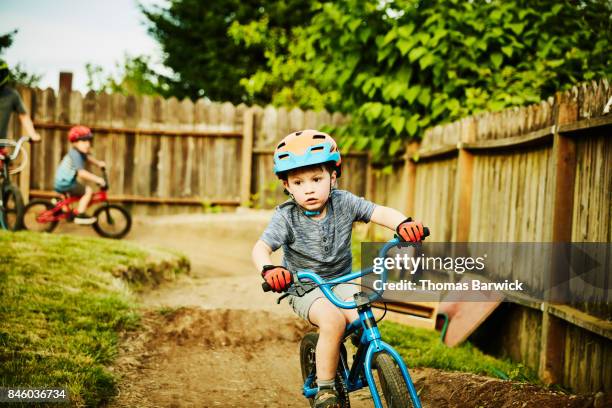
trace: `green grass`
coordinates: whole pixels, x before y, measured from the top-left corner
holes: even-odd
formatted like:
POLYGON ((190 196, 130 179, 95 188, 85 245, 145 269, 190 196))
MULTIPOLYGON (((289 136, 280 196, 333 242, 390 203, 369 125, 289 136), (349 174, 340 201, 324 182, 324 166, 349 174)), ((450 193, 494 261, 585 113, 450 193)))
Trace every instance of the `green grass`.
POLYGON ((132 270, 147 267, 149 252, 129 243, 108 240, 24 232, 14 233, 0 231, 0 337, 0 386, 67 387, 74 405, 98 406, 116 392, 116 380, 108 369, 117 353, 118 330, 137 328, 139 317, 135 311, 132 295, 126 283, 112 274, 118 266, 132 270))
POLYGON ((440 340, 440 333, 430 330, 405 326, 388 321, 384 321, 380 326, 381 334, 384 340, 397 349, 410 367, 427 367, 447 370, 468 372, 506 379, 538 383, 537 375, 531 370, 521 364, 515 363, 509 360, 502 360, 483 353, 468 342, 452 348, 448 347, 440 340))

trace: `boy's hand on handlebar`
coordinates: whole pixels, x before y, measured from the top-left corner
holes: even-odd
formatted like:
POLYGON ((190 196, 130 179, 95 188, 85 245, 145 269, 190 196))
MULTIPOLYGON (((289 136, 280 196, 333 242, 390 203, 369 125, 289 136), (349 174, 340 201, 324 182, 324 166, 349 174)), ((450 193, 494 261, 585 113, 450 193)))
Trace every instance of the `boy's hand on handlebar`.
POLYGON ((419 242, 425 237, 424 228, 422 222, 414 221, 409 217, 397 226, 396 231, 399 238, 406 242, 419 242))
POLYGON ((279 293, 285 290, 292 282, 292 275, 289 270, 282 266, 264 265, 262 272, 262 276, 266 282, 272 289, 274 291, 279 293))

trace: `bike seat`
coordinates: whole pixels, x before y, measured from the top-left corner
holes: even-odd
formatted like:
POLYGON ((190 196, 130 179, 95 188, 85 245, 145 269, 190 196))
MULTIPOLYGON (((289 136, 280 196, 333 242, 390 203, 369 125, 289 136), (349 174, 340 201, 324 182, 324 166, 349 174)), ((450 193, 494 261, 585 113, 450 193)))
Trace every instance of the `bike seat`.
POLYGON ((61 201, 65 200, 73 196, 70 193, 66 192, 64 192, 54 191, 54 196, 51 198, 54 199, 61 201))

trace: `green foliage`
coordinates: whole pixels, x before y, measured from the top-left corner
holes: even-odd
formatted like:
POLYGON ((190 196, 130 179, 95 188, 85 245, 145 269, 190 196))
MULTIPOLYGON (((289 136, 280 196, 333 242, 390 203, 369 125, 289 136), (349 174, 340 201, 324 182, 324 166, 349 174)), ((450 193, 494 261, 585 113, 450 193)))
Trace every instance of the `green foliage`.
POLYGON ((536 102, 577 82, 612 75, 612 22, 612 3, 606 0, 571 2, 513 0, 509 1, 493 0, 489 2, 393 0, 316 1, 313 17, 292 29, 285 52, 274 46, 264 21, 240 25, 235 22, 230 33, 244 40, 250 32, 264 46, 267 66, 240 81, 252 99, 265 99, 268 94, 273 104, 346 112, 354 117, 350 124, 336 129, 336 134, 344 136, 343 147, 368 148, 379 158, 396 154, 402 141, 421 136, 425 128, 484 111, 496 111, 506 107, 536 102))
POLYGON ((170 94, 179 98, 189 97, 193 99, 207 97, 213 100, 228 101, 235 103, 250 101, 239 84, 241 78, 251 77, 258 69, 265 69, 266 61, 264 53, 269 49, 282 53, 286 51, 287 33, 291 28, 305 23, 309 20, 311 2, 303 0, 270 0, 255 2, 246 2, 235 0, 216 0, 205 2, 198 0, 175 0, 164 6, 141 7, 149 23, 149 32, 159 41, 165 55, 164 64, 175 72, 175 77, 162 79, 168 84, 170 94), (230 30, 234 30, 234 38, 227 35, 230 30), (237 28, 234 24, 239 24, 241 28, 237 28))
POLYGON ((204 213, 213 213, 211 214, 221 213, 223 210, 221 206, 216 204, 212 204, 209 200, 203 200, 202 203, 202 208, 204 213))
POLYGON ((248 205, 250 208, 259 209, 263 208, 260 202, 262 196, 265 197, 264 203, 266 208, 271 208, 276 204, 279 191, 282 191, 282 186, 278 180, 272 180, 266 184, 263 189, 257 192, 250 195, 248 205))
POLYGON ((108 240, 24 232, 14 233, 0 231, 0 246, 4 249, 0 255, 0 337, 0 383, 4 386, 67 387, 71 396, 72 404, 76 406, 99 406, 115 393, 116 379, 107 368, 117 354, 117 331, 137 327, 138 316, 133 309, 133 300, 125 283, 110 273, 121 266, 133 271, 143 270, 147 265, 147 258, 152 254, 132 244, 108 240))
POLYGON ((9 83, 13 85, 20 85, 28 87, 35 87, 39 86, 42 78, 41 74, 27 72, 25 68, 21 63, 18 63, 10 68, 10 79, 9 83))
MULTIPOLYGON (((8 83, 13 86, 16 85, 21 85, 29 87, 35 87, 39 85, 42 75, 34 73, 29 73, 21 63, 17 63, 16 65, 9 67, 10 71, 10 78, 8 83)), ((15 35, 17 34, 18 30, 14 30, 0 36, 0 55, 13 44, 15 35)))
POLYGON ((101 66, 90 63, 86 63, 85 67, 87 78, 86 85, 88 89, 98 92, 121 93, 125 95, 160 95, 165 96, 169 95, 169 88, 160 75, 151 68, 151 58, 144 56, 137 56, 133 57, 126 54, 122 62, 116 63, 116 72, 112 73, 106 72, 101 66))
POLYGON ((14 37, 17 32, 17 30, 13 30, 5 34, 0 35, 0 54, 2 54, 5 50, 11 46, 14 40, 14 37))

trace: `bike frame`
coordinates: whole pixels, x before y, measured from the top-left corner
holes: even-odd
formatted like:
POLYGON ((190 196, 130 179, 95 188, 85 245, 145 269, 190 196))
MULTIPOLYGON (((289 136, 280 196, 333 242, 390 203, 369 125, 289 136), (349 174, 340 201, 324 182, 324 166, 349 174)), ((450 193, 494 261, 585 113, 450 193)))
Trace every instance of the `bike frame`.
MULTIPOLYGON (((71 196, 60 201, 51 209, 45 211, 36 218, 37 222, 43 223, 59 221, 62 220, 67 219, 73 216, 72 205, 76 203, 80 200, 81 196, 71 196), (64 211, 64 207, 68 208, 72 211, 64 211)), ((102 190, 94 193, 90 202, 88 208, 95 204, 108 203, 107 190, 102 190)))
POLYGON ((2 160, 1 177, 2 178, 0 186, 0 229, 7 229, 7 227, 4 223, 4 210, 5 212, 4 205, 4 192, 7 185, 10 184, 9 169, 11 159, 10 155, 6 154, 2 160))
MULTIPOLYGON (((363 292, 356 293, 354 301, 345 301, 340 299, 331 291, 331 286, 350 281, 372 272, 372 268, 370 268, 327 281, 323 281, 321 277, 312 271, 304 270, 297 272, 297 277, 300 281, 307 279, 312 281, 319 285, 326 297, 336 306, 343 309, 358 309, 359 318, 347 325, 344 336, 345 339, 358 329, 363 327, 363 333, 352 366, 348 369, 348 363, 341 354, 340 358, 343 369, 342 375, 349 393, 365 387, 361 374, 364 369, 366 379, 376 408, 382 408, 381 399, 371 371, 373 358, 376 353, 386 351, 395 361, 399 366, 408 388, 410 396, 415 408, 422 408, 421 403, 406 366, 398 352, 389 345, 383 341, 370 305, 371 299, 363 292)), ((303 386, 303 395, 308 398, 314 397, 318 390, 315 382, 314 373, 310 373, 303 386)), ((384 257, 389 249, 399 244, 399 240, 395 238, 385 244, 379 253, 379 257, 384 257)), ((386 281, 386 268, 382 274, 382 281, 386 281)), ((383 291, 377 291, 380 297, 383 291)))
MULTIPOLYGON (((42 223, 54 222, 66 219, 71 219, 74 214, 72 207, 73 204, 78 203, 82 196, 70 196, 57 203, 53 208, 43 212, 36 219, 37 222, 42 223), (65 211, 64 208, 67 208, 71 211, 65 211)), ((87 207, 88 208, 97 204, 103 203, 108 205, 108 199, 107 190, 109 185, 106 170, 102 169, 102 175, 105 182, 105 187, 101 190, 94 193, 87 207)), ((112 221, 109 215, 109 219, 112 221)))
POLYGON ((0 142, 0 154, 2 157, 0 161, 1 163, 0 177, 2 178, 0 186, 0 229, 7 229, 7 225, 4 225, 3 216, 2 212, 4 212, 4 195, 5 187, 11 184, 10 177, 11 172, 9 170, 11 162, 15 160, 19 154, 24 143, 30 139, 26 136, 22 136, 17 142, 3 138, 0 142), (9 154, 7 147, 13 147, 13 153, 9 154))

